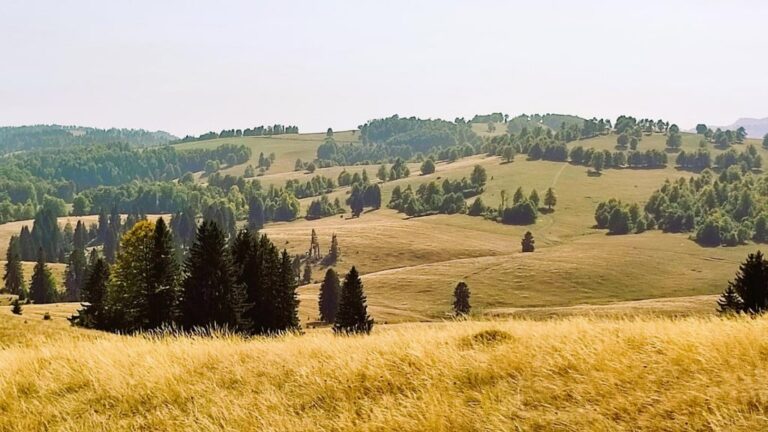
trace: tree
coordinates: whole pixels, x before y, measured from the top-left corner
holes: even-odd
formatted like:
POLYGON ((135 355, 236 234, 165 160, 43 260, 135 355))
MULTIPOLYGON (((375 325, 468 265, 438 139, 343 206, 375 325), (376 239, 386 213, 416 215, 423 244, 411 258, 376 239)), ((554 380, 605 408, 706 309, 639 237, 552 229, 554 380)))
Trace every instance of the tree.
POLYGON ((599 173, 603 170, 605 162, 605 157, 604 152, 596 151, 592 156, 590 164, 595 171, 599 173))
POLYGON ((304 268, 302 278, 302 285, 306 285, 311 283, 312 269, 309 260, 306 260, 304 268))
POLYGON ((722 314, 737 313, 743 310, 744 305, 740 298, 736 292, 733 286, 729 283, 728 287, 725 290, 721 295, 717 301, 718 307, 718 311, 722 314))
POLYGON ((328 323, 335 323, 337 311, 339 306, 340 282, 337 274, 332 268, 327 270, 323 281, 321 285, 318 297, 319 311, 321 321, 328 323))
POLYGON ((351 194, 348 200, 350 206, 351 212, 353 217, 358 217, 363 213, 365 203, 364 198, 364 192, 363 188, 359 183, 355 183, 352 188, 351 194))
POLYGON ((70 321, 75 325, 88 328, 103 329, 107 328, 107 315, 105 303, 110 275, 109 267, 105 260, 101 258, 96 258, 88 273, 88 277, 83 287, 81 295, 83 308, 79 310, 77 315, 71 317, 70 321))
POLYGON ((254 196, 249 200, 248 217, 248 224, 249 228, 256 230, 260 229, 264 226, 265 218, 264 208, 264 204, 260 197, 254 196))
POLYGON ((465 282, 461 281, 456 286, 454 290, 454 297, 453 306, 454 312, 457 316, 461 316, 468 315, 471 309, 470 300, 470 290, 465 282))
POLYGON ((75 247, 70 254, 65 273, 65 301, 75 302, 80 301, 81 290, 85 282, 85 276, 87 264, 84 250, 79 247, 75 247))
POLYGON ((766 134, 763 138, 762 145, 764 148, 768 148, 768 134, 766 134))
POLYGON ((616 207, 610 214, 608 224, 608 229, 610 234, 627 234, 631 230, 630 223, 630 217, 628 211, 620 207, 616 207))
POLYGON ((504 162, 510 163, 514 160, 515 156, 515 150, 512 146, 508 145, 502 149, 502 154, 501 152, 502 158, 506 161, 504 162))
POLYGON ((342 286, 338 309, 334 326, 334 332, 347 334, 360 333, 370 333, 373 327, 374 322, 367 313, 367 308, 366 299, 362 282, 354 265, 346 276, 342 286))
POLYGON ((675 132, 674 133, 670 127, 670 131, 667 137, 666 146, 671 149, 679 149, 682 145, 682 137, 679 133, 675 132))
POLYGON ((127 331, 135 331, 152 328, 150 324, 150 299, 154 289, 151 275, 154 265, 153 261, 155 257, 153 253, 155 224, 149 221, 140 221, 122 236, 120 243, 120 252, 116 258, 109 287, 107 302, 112 311, 113 325, 117 329, 127 331))
POLYGON ((557 203, 557 198, 554 192, 553 188, 549 187, 545 194, 544 203, 550 211, 557 203))
POLYGON ((19 296, 24 299, 26 290, 24 280, 19 241, 18 237, 12 235, 6 254, 5 273, 3 278, 4 282, 4 291, 9 294, 19 296))
POLYGON ((150 253, 151 261, 147 302, 149 307, 147 328, 156 328, 162 325, 172 323, 174 316, 174 310, 178 296, 179 268, 174 249, 172 235, 162 217, 155 222, 152 248, 150 253))
POLYGON ((430 158, 427 158, 422 164, 420 168, 422 175, 426 175, 431 174, 435 172, 435 165, 434 161, 430 158))
POLYGON ((45 261, 45 256, 41 247, 38 252, 38 258, 34 269, 30 286, 30 299, 36 304, 45 304, 54 302, 56 299, 56 288, 55 281, 45 261))
POLYGON ((328 264, 332 264, 337 262, 340 256, 340 249, 338 244, 337 235, 334 233, 332 236, 331 245, 329 250, 328 259, 328 264))
POLYGON ((623 133, 617 136, 617 145, 621 148, 626 148, 630 142, 630 138, 628 134, 627 133, 623 133))
POLYGON ((696 127, 696 133, 700 135, 704 135, 707 132, 708 128, 706 124, 697 124, 696 127))
POLYGON ((236 286, 230 255, 227 249, 225 235, 215 222, 205 220, 198 229, 195 240, 183 265, 185 277, 182 283, 182 292, 180 304, 181 324, 186 329, 216 325, 237 328, 240 323, 243 298, 240 287, 236 286))
POLYGON ((534 188, 528 198, 528 200, 535 206, 533 207, 538 208, 540 204, 540 198, 537 191, 534 188))
POLYGON ((481 190, 485 185, 487 181, 487 174, 486 169, 479 165, 475 165, 472 172, 470 176, 470 181, 477 190, 481 190))
POLYGON ((524 237, 521 242, 522 250, 522 252, 526 253, 530 252, 534 252, 535 246, 535 241, 531 232, 527 231, 524 236, 524 237))
POLYGON ((307 166, 306 168, 307 172, 312 173, 316 170, 316 165, 312 162, 310 162, 307 166))
POLYGON ((22 315, 23 310, 18 298, 14 299, 11 305, 11 312, 16 315, 22 315))
POLYGON ((388 172, 386 166, 387 165, 381 164, 378 170, 377 174, 377 178, 381 180, 382 182, 386 182, 388 179, 388 172))
POLYGON ((746 261, 741 264, 734 280, 729 282, 727 288, 721 297, 722 302, 729 302, 731 307, 737 307, 733 305, 740 305, 741 309, 736 311, 741 311, 752 314, 756 314, 764 312, 768 307, 768 265, 761 251, 748 254, 746 261), (735 292, 737 299, 733 299, 733 292, 735 292))
POLYGON ((518 204, 523 201, 525 197, 524 194, 522 187, 518 187, 513 196, 513 204, 518 204))

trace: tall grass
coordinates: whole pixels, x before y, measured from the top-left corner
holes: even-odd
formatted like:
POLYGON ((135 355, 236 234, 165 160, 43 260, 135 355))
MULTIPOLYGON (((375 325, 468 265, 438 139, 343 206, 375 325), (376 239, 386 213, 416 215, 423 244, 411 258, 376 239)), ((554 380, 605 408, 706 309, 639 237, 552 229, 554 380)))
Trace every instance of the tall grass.
POLYGON ((326 430, 330 431, 427 430, 445 431, 534 430, 764 430, 768 423, 768 319, 666 318, 615 319, 569 318, 549 321, 524 320, 379 326, 370 337, 336 337, 327 328, 270 339, 246 339, 220 333, 212 337, 103 335, 76 338, 73 333, 0 347, 0 431, 66 430, 275 431, 326 430))

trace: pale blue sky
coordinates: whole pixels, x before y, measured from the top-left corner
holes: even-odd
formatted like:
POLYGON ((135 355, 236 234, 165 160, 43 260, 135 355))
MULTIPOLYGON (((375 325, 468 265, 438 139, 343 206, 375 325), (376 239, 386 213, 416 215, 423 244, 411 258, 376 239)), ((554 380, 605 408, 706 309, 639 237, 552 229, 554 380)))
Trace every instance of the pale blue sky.
POLYGON ((614 118, 621 113, 664 118, 688 128, 700 120, 712 124, 729 124, 738 117, 768 117, 768 1, 644 1, 640 2, 578 1, 169 1, 2 0, 0 7, 0 125, 50 123, 161 129, 180 135, 274 123, 298 124, 303 131, 354 128, 368 119, 395 114, 448 118, 497 111, 513 114, 554 112, 614 118))

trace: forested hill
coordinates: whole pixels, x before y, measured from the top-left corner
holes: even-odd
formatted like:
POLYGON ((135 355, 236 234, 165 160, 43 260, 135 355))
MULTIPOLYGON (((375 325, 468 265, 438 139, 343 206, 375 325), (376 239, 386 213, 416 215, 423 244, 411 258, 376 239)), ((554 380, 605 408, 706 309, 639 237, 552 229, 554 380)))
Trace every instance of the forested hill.
POLYGON ((141 129, 103 129, 75 126, 45 125, 33 125, 35 126, 0 127, 0 154, 5 154, 13 152, 38 149, 64 147, 70 145, 122 143, 140 147, 153 146, 165 144, 178 138, 166 132, 160 131, 153 132, 141 129))

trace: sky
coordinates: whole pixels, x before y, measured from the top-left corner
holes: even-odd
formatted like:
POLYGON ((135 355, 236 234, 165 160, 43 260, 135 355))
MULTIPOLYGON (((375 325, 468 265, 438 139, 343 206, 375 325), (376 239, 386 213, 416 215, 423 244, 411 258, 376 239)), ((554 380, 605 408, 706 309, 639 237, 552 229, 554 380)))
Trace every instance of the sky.
POLYGON ((111 1, 59 0, 1 0, 0 5, 0 125, 55 124, 164 130, 179 136, 277 123, 299 125, 301 132, 352 129, 370 119, 393 115, 450 119, 498 111, 510 114, 557 113, 613 118, 621 114, 665 119, 688 129, 699 122, 726 126, 740 117, 768 117, 768 1, 707 1, 515 1, 393 0, 259 1, 133 0, 111 1))

